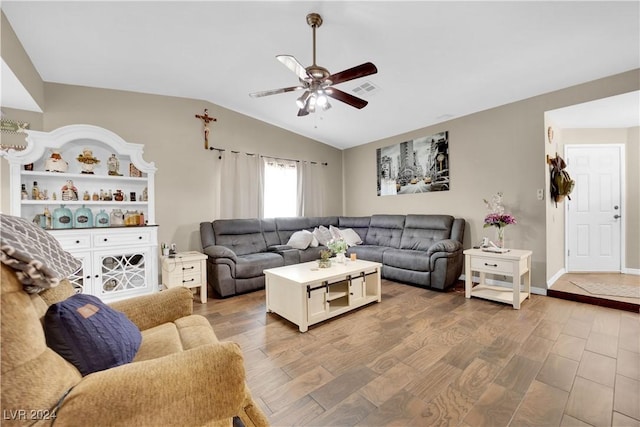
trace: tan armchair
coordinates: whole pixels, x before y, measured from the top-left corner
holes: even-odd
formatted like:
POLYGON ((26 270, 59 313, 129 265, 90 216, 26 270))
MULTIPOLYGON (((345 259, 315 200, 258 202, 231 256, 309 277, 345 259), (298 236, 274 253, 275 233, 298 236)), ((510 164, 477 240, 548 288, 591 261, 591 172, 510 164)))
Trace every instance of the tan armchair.
POLYGON ((219 342, 210 324, 204 317, 192 314, 192 293, 184 288, 175 288, 152 295, 125 300, 111 305, 114 309, 124 312, 142 331, 142 344, 133 362, 82 377, 77 369, 47 346, 41 320, 50 304, 63 300, 73 294, 73 287, 66 280, 56 287, 37 294, 26 294, 13 269, 1 264, 1 401, 2 425, 51 425, 55 416, 55 427, 64 426, 231 426, 235 416, 247 427, 269 425, 266 417, 254 402, 246 386, 243 356, 238 345, 231 342, 219 342))

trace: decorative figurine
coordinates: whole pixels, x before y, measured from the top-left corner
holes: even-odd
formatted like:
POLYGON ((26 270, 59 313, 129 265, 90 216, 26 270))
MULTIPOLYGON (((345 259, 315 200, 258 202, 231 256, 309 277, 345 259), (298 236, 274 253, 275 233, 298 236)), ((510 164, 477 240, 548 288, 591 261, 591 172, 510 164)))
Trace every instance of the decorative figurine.
POLYGON ((85 174, 94 174, 94 169, 97 164, 100 163, 100 160, 94 157, 92 152, 93 151, 87 148, 84 148, 82 153, 76 159, 81 163, 82 173, 85 174))
POLYGON ((64 201, 77 201, 78 199, 78 191, 76 187, 74 185, 72 180, 67 180, 66 184, 62 187, 61 192, 61 199, 64 201))
POLYGON ((112 154, 109 158, 107 162, 108 170, 108 175, 113 176, 122 176, 122 175, 119 171, 120 163, 118 159, 115 154, 112 154))
POLYGON ((66 173, 68 168, 68 163, 62 159, 60 152, 56 150, 52 150, 51 156, 45 162, 45 171, 57 172, 66 173))

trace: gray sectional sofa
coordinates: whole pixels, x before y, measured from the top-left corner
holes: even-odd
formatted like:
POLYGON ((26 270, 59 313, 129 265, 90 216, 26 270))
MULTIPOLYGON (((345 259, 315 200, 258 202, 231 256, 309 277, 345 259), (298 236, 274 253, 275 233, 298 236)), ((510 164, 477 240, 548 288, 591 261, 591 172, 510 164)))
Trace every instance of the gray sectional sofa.
POLYGON ((447 215, 387 215, 381 214, 364 217, 345 217, 341 216, 277 218, 269 219, 228 219, 199 223, 203 252, 208 256, 207 265, 208 282, 217 296, 226 297, 265 288, 263 269, 317 260, 324 246, 312 247, 303 250, 290 248, 287 243, 294 233, 301 230, 311 231, 320 226, 352 229, 361 237, 363 244, 349 247, 347 254, 355 253, 358 258, 383 263, 382 277, 392 280, 428 288, 444 290, 454 285, 463 270, 463 243, 465 220, 447 215))

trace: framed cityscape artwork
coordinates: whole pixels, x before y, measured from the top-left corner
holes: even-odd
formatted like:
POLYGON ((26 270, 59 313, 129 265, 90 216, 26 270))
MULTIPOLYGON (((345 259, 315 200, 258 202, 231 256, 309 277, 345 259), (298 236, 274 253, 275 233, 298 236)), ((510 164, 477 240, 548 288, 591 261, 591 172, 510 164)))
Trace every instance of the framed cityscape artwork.
POLYGON ((444 131, 430 136, 418 138, 395 145, 377 149, 377 196, 423 193, 437 191, 446 191, 450 190, 449 167, 448 132, 444 131))

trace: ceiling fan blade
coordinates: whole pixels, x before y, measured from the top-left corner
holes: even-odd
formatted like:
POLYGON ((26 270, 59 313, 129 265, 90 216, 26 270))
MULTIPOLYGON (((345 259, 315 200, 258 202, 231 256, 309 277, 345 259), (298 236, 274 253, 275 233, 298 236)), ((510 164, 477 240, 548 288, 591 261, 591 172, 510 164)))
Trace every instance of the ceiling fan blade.
POLYGON ((303 109, 299 109, 297 116, 302 117, 300 116, 305 116, 309 114, 308 110, 305 108, 301 108, 303 109))
POLYGON ((304 89, 304 87, 302 86, 291 86, 293 87, 289 87, 277 89, 251 93, 249 95, 254 98, 266 96, 271 95, 288 92, 304 89))
POLYGON ((377 73, 377 68, 372 62, 368 62, 349 69, 336 73, 328 77, 332 84, 336 84, 351 80, 373 74, 377 73))
POLYGON ((305 67, 300 64, 294 56, 288 55, 279 55, 275 57, 284 65, 292 71, 297 75, 299 79, 304 80, 310 78, 306 71, 305 67))
POLYGON ((345 103, 354 107, 360 109, 364 108, 368 103, 368 101, 354 96, 333 87, 325 88, 325 93, 330 97, 345 103))

